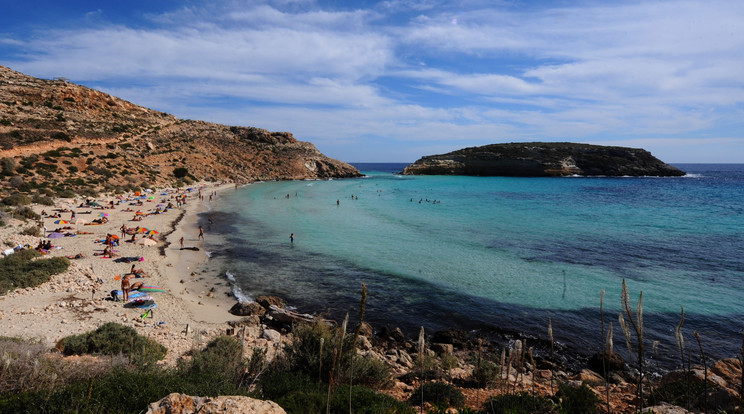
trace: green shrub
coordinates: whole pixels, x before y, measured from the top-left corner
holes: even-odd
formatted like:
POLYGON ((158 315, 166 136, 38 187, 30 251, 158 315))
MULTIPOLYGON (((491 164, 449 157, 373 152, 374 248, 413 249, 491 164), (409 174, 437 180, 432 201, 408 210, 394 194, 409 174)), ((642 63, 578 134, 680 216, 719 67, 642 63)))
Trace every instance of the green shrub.
POLYGON ((32 196, 32 202, 35 203, 47 206, 51 206, 54 205, 54 200, 51 198, 47 196, 43 195, 37 195, 39 194, 32 196))
POLYGON ((134 363, 145 365, 163 358, 167 350, 164 346, 146 337, 139 335, 134 328, 129 327, 113 322, 108 322, 94 331, 62 338, 57 344, 57 348, 66 355, 98 354, 109 355, 125 354, 129 356, 134 363))
POLYGON ((70 263, 68 259, 61 257, 33 260, 31 260, 42 255, 35 250, 27 249, 0 259, 0 295, 17 288, 35 287, 49 280, 52 275, 66 272, 70 263))
POLYGON ((56 196, 60 198, 74 198, 76 197, 76 193, 70 189, 61 189, 57 191, 56 196))
POLYGON ((648 397, 648 404, 655 405, 664 402, 682 407, 687 407, 700 410, 704 410, 704 403, 705 387, 704 383, 699 380, 688 381, 681 379, 663 384, 655 388, 648 397))
POLYGON ((37 226, 29 226, 21 231, 22 236, 23 235, 27 235, 36 237, 40 237, 42 232, 41 228, 37 226))
POLYGON ((27 194, 20 193, 16 193, 2 199, 2 203, 6 205, 13 206, 18 206, 31 204, 32 200, 27 194))
POLYGON ((600 407, 601 401, 597 395, 584 383, 579 387, 572 386, 565 384, 559 384, 559 402, 560 408, 563 412, 570 413, 598 414, 603 411, 600 407))
MULTIPOLYGON (((332 328, 321 322, 310 324, 302 324, 295 327, 294 331, 295 339, 285 347, 285 357, 290 370, 300 372, 317 379, 319 374, 323 381, 328 381, 334 360, 334 353, 338 347, 342 336, 340 329, 332 328), (320 354, 320 344, 322 338, 324 344, 322 356, 320 354)), ((390 385, 390 373, 387 365, 370 357, 361 357, 354 350, 352 346, 353 337, 352 333, 346 333, 337 359, 336 379, 342 383, 347 383, 352 375, 354 383, 375 387, 384 387, 390 385)))
MULTIPOLYGON (((308 376, 294 372, 272 372, 263 376, 259 382, 258 387, 260 398, 272 400, 279 404, 288 414, 301 413, 316 413, 325 412, 328 394, 328 389, 326 384, 319 383, 308 376)), ((391 397, 362 386, 353 386, 351 393, 352 412, 369 414, 386 413, 400 413, 411 414, 416 412, 405 403, 398 401, 391 397)), ((330 402, 330 412, 335 413, 342 413, 349 412, 349 386, 341 384, 336 387, 330 402)))
POLYGON ((523 391, 515 394, 503 394, 491 397, 483 404, 481 411, 484 414, 548 414, 554 412, 554 405, 548 398, 541 396, 536 396, 523 391))
POLYGON ((440 382, 426 382, 417 388, 412 394, 409 399, 409 403, 413 405, 420 405, 422 401, 422 392, 423 394, 423 401, 431 403, 437 406, 448 407, 454 407, 459 408, 463 406, 465 402, 464 396, 459 389, 449 384, 440 382))
POLYGON ((178 167, 180 168, 175 168, 173 171, 173 175, 177 178, 183 178, 189 175, 188 169, 183 167, 178 167))
POLYGON ((18 206, 13 212, 13 216, 18 219, 35 220, 41 220, 41 216, 35 212, 30 207, 26 206, 18 206))
POLYGON ((179 371, 189 378, 199 378, 204 382, 209 383, 209 389, 219 389, 233 385, 237 387, 243 382, 246 364, 242 356, 242 346, 236 338, 229 336, 221 336, 214 339, 203 349, 195 352, 191 360, 187 362, 181 361, 179 365, 179 371))

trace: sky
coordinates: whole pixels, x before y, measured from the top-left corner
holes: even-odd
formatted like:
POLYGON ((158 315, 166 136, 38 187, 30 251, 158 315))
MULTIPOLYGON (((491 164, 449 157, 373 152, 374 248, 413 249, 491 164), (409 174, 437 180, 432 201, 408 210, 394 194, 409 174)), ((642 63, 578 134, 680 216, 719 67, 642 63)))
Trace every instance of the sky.
POLYGON ((366 1, 314 0, 112 1, 0 0, 0 64, 41 79, 63 78, 181 118, 292 132, 298 140, 312 142, 324 154, 348 162, 412 162, 423 156, 444 153, 467 147, 506 142, 563 141, 644 148, 667 163, 744 163, 744 0, 623 1, 413 0, 366 1))

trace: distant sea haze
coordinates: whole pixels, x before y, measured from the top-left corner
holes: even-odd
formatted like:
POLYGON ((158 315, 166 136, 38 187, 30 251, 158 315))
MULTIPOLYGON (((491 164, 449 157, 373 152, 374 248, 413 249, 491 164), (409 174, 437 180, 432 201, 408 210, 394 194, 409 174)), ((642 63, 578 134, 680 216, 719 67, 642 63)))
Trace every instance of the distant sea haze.
MULTIPOLYGON (((555 337, 561 343, 587 355, 601 350, 600 293, 605 290, 605 319, 617 322, 622 278, 626 279, 634 307, 642 290, 647 341, 660 340, 659 354, 651 357, 659 367, 673 368, 678 354, 674 333, 683 306, 686 316, 683 330, 688 343, 694 343, 692 332, 699 331, 707 353, 714 357, 732 357, 740 347, 744 315, 744 164, 678 164, 689 175, 677 178, 529 178, 397 175, 406 164, 355 164, 368 177, 327 181, 292 181, 257 183, 225 194, 209 213, 209 250, 213 252, 208 270, 223 276, 228 272, 247 298, 262 294, 278 294, 302 311, 325 312, 340 320, 348 311, 353 319, 358 312, 361 283, 368 285, 367 319, 375 328, 400 326, 412 336, 423 325, 429 334, 441 329, 454 328, 470 330, 491 327, 529 333, 539 339, 547 338, 548 319, 552 320, 555 337)), ((623 335, 616 328, 615 349, 625 353, 623 335)))

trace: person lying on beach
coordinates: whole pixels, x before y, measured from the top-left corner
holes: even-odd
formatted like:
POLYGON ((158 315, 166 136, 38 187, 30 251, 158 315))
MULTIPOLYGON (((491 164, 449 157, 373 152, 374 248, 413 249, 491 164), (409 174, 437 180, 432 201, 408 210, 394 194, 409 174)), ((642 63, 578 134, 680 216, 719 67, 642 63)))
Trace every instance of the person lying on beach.
POLYGON ((137 269, 134 263, 131 268, 130 273, 131 274, 138 278, 145 277, 151 277, 142 269, 137 269))
POLYGON ((79 235, 86 234, 94 234, 91 232, 81 231, 77 231, 78 236, 79 235))
POLYGON ((85 258, 85 255, 81 253, 78 253, 74 255, 66 255, 65 257, 68 259, 78 259, 85 258))

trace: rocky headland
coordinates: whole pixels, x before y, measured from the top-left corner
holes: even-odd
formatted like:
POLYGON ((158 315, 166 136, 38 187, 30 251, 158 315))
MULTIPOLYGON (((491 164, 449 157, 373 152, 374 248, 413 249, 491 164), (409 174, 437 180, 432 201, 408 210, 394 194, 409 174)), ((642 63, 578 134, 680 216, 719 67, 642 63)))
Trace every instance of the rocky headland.
POLYGON ((25 189, 47 181, 46 187, 58 194, 66 191, 93 195, 103 191, 121 192, 144 187, 160 187, 176 184, 189 184, 198 180, 244 182, 263 180, 342 178, 360 176, 359 171, 350 165, 323 155, 313 144, 296 140, 290 132, 273 132, 253 127, 229 126, 201 121, 179 119, 172 115, 142 107, 105 93, 63 80, 47 80, 34 78, 0 65, 0 159, 4 159, 0 173, 7 178, 0 187, 6 190, 25 189))
POLYGON ((478 147, 471 147, 440 155, 425 156, 405 168, 402 174, 411 175, 454 175, 539 177, 564 176, 682 176, 686 173, 663 162, 651 155, 648 151, 641 149, 562 142, 563 143, 529 142, 518 143, 495 144, 478 147))

